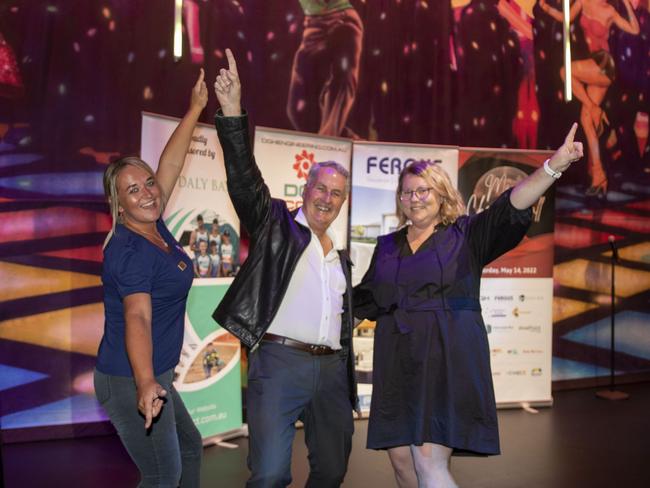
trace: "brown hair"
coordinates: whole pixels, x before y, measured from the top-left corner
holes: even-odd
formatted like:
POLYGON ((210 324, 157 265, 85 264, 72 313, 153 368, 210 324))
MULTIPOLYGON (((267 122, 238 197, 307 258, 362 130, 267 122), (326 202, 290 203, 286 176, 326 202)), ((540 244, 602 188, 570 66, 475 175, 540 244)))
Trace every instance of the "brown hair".
POLYGON ((407 219, 401 208, 399 196, 402 190, 404 177, 408 174, 422 177, 433 189, 440 200, 440 208, 439 213, 442 223, 446 225, 451 224, 459 217, 465 213, 465 206, 461 196, 457 189, 453 186, 447 172, 442 168, 440 164, 425 160, 419 160, 405 167, 400 173, 396 195, 396 212, 400 226, 405 224, 407 219))

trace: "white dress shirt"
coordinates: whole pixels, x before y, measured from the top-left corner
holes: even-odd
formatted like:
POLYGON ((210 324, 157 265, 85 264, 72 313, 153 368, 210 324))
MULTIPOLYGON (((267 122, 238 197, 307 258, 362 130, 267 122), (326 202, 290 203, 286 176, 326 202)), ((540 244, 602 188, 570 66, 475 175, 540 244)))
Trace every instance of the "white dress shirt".
MULTIPOLYGON (((334 233, 328 228, 327 233, 334 246, 326 256, 317 236, 312 232, 309 244, 299 259, 280 307, 267 332, 311 344, 328 346, 334 349, 340 349, 341 320, 343 309, 343 296, 346 290, 346 284, 337 249, 341 249, 334 233)), ((309 228, 309 226, 301 208, 294 219, 299 223, 309 228)))

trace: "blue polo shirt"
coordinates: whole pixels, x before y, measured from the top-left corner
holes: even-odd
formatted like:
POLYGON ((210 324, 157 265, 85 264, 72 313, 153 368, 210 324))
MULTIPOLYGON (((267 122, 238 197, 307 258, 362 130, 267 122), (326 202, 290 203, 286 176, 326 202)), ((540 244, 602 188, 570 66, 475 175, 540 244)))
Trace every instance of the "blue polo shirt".
POLYGON ((104 334, 98 352, 97 370, 105 374, 121 376, 133 376, 125 345, 125 325, 123 301, 126 296, 136 293, 147 293, 151 295, 152 311, 153 374, 158 375, 175 367, 178 362, 183 341, 186 301, 193 279, 193 269, 192 262, 168 230, 162 221, 158 220, 157 229, 168 245, 169 253, 165 252, 140 235, 119 224, 105 249, 102 274, 105 319, 104 334))

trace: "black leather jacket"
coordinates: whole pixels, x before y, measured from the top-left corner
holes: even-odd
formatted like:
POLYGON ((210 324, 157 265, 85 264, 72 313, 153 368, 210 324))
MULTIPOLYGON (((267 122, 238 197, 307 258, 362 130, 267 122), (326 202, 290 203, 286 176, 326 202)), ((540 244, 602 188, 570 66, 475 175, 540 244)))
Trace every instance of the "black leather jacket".
MULTIPOLYGON (((250 348, 256 345, 269 327, 281 303, 296 265, 311 238, 311 231, 296 221, 283 200, 273 199, 255 162, 250 142, 247 116, 225 117, 217 112, 215 123, 224 157, 229 195, 242 224, 251 237, 249 255, 212 316, 220 325, 239 338, 243 344, 250 348)), ((350 398, 353 408, 358 409, 352 340, 353 318, 350 312, 352 300, 351 275, 351 263, 346 251, 338 251, 347 284, 342 321, 340 342, 347 357, 350 388, 350 398)))

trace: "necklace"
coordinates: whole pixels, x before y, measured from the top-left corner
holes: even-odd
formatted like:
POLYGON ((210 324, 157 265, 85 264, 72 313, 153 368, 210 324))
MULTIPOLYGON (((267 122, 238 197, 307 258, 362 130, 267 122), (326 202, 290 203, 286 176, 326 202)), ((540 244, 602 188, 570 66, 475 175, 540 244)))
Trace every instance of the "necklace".
POLYGON ((162 244, 163 248, 168 248, 168 244, 162 237, 156 229, 156 233, 152 233, 141 230, 137 230, 126 223, 125 226, 134 232, 143 236, 149 240, 153 243, 160 246, 162 244))

